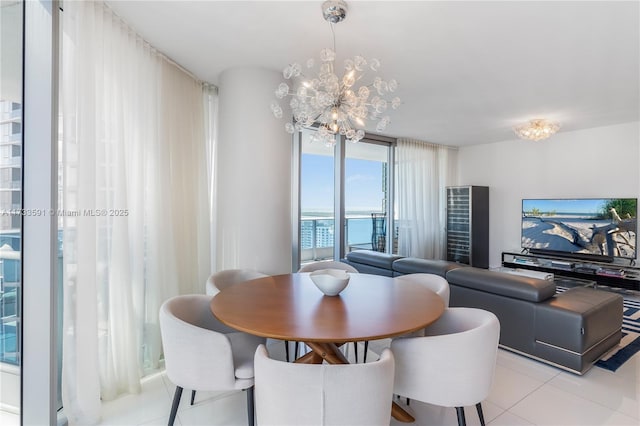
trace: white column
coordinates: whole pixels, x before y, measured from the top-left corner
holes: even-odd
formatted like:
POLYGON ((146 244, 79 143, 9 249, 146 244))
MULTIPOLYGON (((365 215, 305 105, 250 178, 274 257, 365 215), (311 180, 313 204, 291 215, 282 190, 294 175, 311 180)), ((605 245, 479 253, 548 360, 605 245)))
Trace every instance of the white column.
POLYGON ((221 73, 219 88, 219 127, 216 157, 216 270, 236 268, 249 268, 270 274, 291 272, 291 183, 292 137, 284 131, 284 119, 276 119, 270 111, 270 104, 275 98, 274 91, 282 79, 281 73, 258 68, 232 68, 221 73))

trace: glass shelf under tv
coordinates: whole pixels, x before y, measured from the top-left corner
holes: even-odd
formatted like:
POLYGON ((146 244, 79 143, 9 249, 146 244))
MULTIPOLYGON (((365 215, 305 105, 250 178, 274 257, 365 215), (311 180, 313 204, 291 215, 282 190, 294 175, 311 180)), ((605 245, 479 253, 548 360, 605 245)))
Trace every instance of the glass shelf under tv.
POLYGON ((581 260, 552 255, 509 252, 502 252, 502 266, 512 268, 520 268, 552 273, 561 277, 595 281, 597 284, 634 290, 640 290, 640 268, 629 265, 629 261, 624 265, 617 262, 604 262, 581 260))

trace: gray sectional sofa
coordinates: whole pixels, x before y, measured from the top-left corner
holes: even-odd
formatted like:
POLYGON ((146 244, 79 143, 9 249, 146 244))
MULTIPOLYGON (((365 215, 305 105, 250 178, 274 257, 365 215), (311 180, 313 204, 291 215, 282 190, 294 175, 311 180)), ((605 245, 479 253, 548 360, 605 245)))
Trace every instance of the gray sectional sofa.
POLYGON ((450 286, 450 306, 476 307, 491 311, 499 318, 501 325, 500 345, 504 348, 556 366, 578 374, 583 374, 600 358, 619 343, 621 336, 623 301, 621 295, 589 288, 577 287, 557 293, 555 282, 478 268, 445 261, 413 258, 365 250, 350 252, 342 261, 355 267, 359 272, 390 276, 396 276, 413 273, 432 273, 446 278, 450 286))

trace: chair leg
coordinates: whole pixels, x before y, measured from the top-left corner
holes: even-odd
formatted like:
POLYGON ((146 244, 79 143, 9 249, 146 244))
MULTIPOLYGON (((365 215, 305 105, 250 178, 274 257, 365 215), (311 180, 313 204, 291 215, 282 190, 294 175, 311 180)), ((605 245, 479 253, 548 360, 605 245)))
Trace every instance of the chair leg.
POLYGON ((364 344, 364 350, 363 359, 363 363, 366 363, 368 349, 369 341, 365 341, 364 344))
POLYGON ((457 416, 458 422, 458 426, 466 426, 466 422, 464 410, 464 407, 456 407, 457 416))
POLYGON ((285 346, 285 350, 286 360, 288 362, 290 361, 289 350, 289 341, 285 340, 284 342, 285 346))
POLYGON ((196 392, 195 390, 192 390, 191 397, 190 405, 194 405, 194 403, 196 392))
POLYGON ((246 389, 247 393, 247 401, 248 421, 248 425, 250 426, 254 426, 255 422, 255 411, 254 392, 254 388, 253 386, 251 387, 246 389))
POLYGON ((355 363, 358 363, 358 349, 357 342, 353 342, 354 348, 355 363))
POLYGON ((177 412, 177 411, 180 401, 183 389, 182 387, 176 386, 176 390, 175 391, 171 410, 170 417, 168 422, 168 426, 173 426, 177 412))
POLYGON ((295 345, 294 359, 294 361, 298 358, 299 354, 299 342, 297 341, 296 340, 295 345))
POLYGON ((485 422, 482 408, 481 403, 477 403, 476 406, 477 411, 479 418, 481 426, 485 426, 485 422))

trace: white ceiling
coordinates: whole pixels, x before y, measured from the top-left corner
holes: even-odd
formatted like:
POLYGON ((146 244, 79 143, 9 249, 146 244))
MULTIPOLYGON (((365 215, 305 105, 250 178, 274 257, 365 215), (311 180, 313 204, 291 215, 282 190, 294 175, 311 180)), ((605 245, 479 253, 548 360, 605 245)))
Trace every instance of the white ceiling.
MULTIPOLYGON (((335 26, 338 59, 359 54, 380 59, 382 66, 379 72, 384 79, 394 78, 401 84, 397 94, 404 100, 401 108, 391 114, 392 122, 385 132, 389 136, 410 137, 440 144, 461 146, 515 139, 511 127, 532 118, 550 118, 561 122, 563 131, 567 131, 640 120, 640 10, 638 1, 348 1, 349 12, 345 21, 335 26)), ((256 66, 280 71, 291 62, 304 62, 332 43, 330 26, 322 18, 320 1, 108 1, 110 7, 154 46, 201 79, 216 84, 221 72, 231 67, 256 66)))

